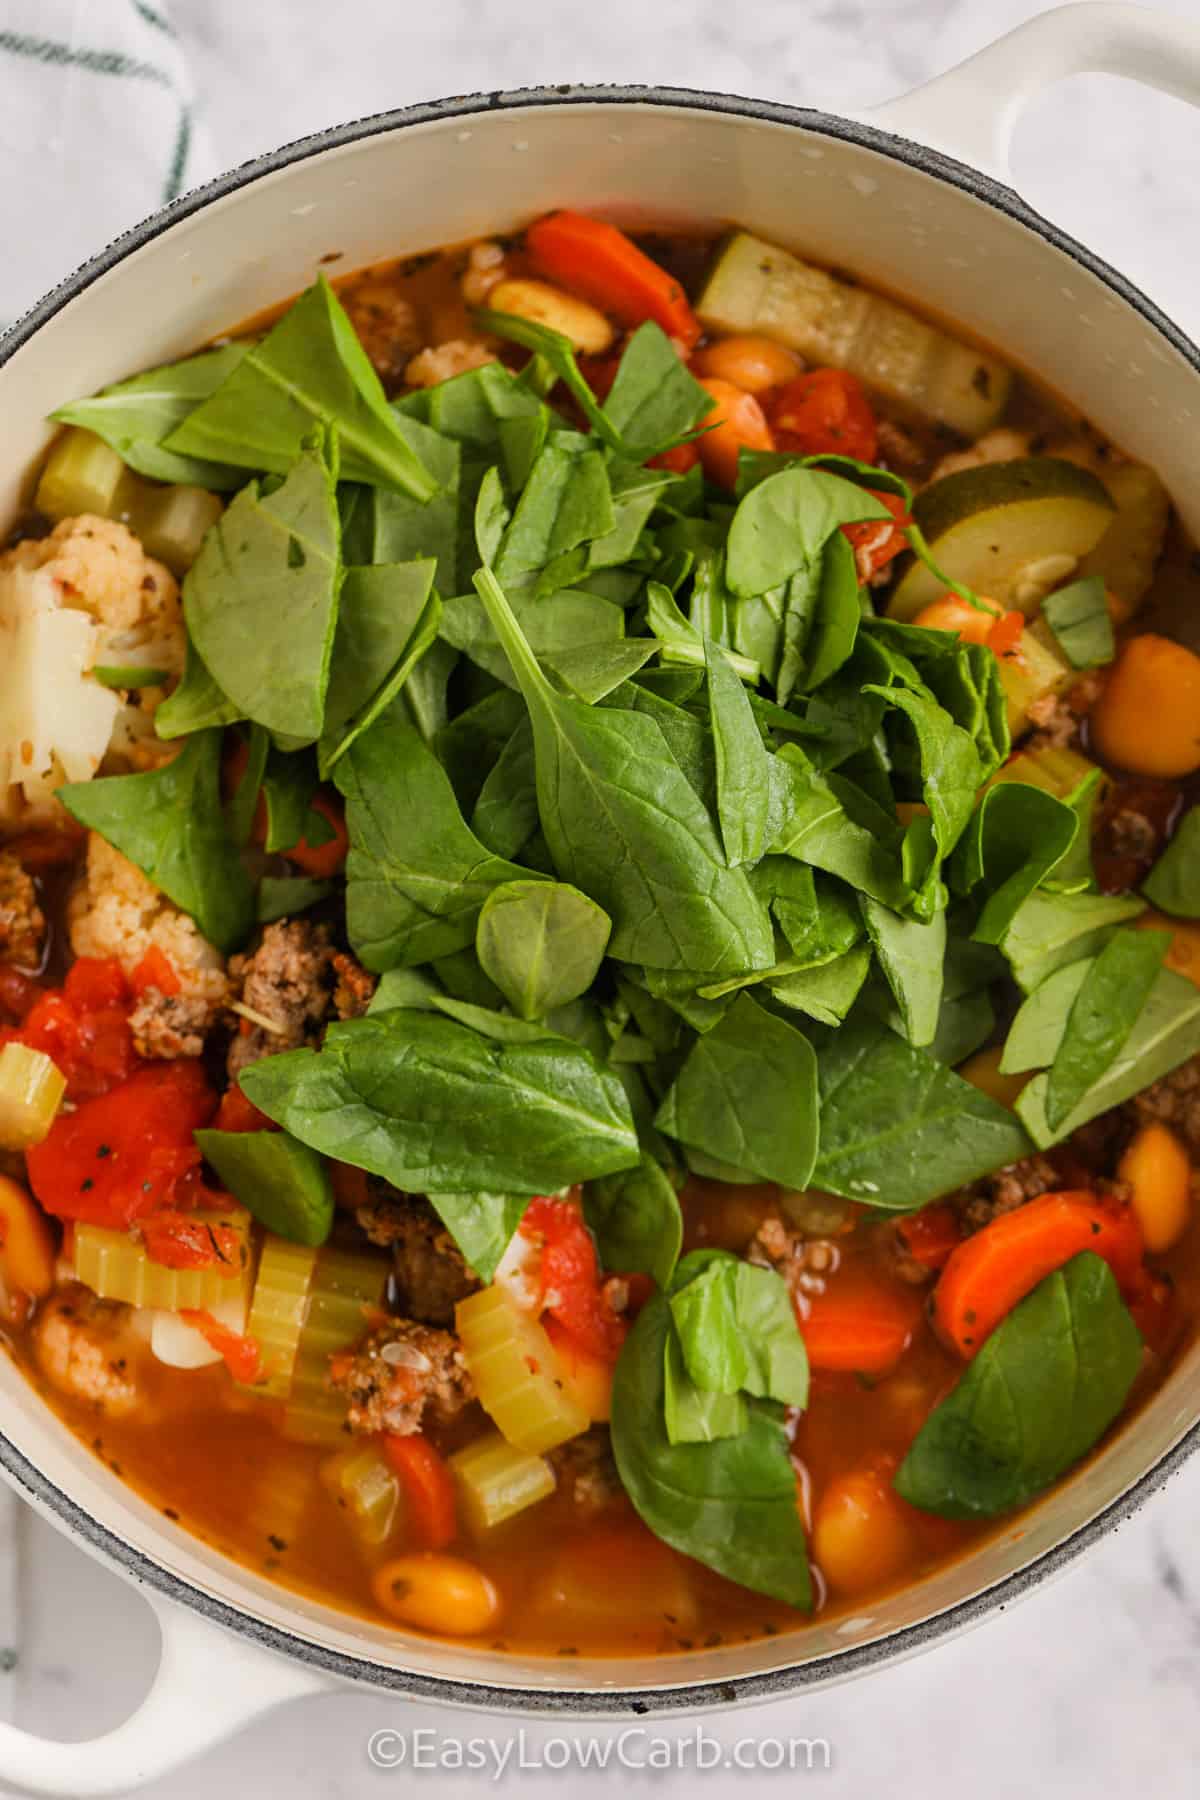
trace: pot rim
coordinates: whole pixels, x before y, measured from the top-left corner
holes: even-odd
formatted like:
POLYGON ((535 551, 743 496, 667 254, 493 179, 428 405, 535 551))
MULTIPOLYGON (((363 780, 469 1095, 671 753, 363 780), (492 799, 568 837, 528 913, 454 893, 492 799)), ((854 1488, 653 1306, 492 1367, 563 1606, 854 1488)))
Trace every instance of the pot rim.
MULTIPOLYGON (((465 1681, 389 1666, 333 1649, 261 1620, 176 1575, 92 1516, 0 1433, 0 1464, 15 1485, 74 1537, 127 1576, 244 1638, 330 1676, 418 1698, 480 1710, 582 1717, 645 1716, 772 1699, 831 1683, 916 1653, 1027 1594, 1136 1512, 1200 1447, 1200 1417, 1173 1446, 1099 1513, 1026 1566, 944 1610, 864 1645, 754 1675, 700 1679, 657 1688, 547 1688, 465 1681)), ((563 106, 620 105, 713 112, 770 124, 791 125, 889 157, 960 190, 1025 227, 1079 264, 1127 303, 1200 374, 1200 348, 1132 282, 1077 240, 1036 212, 1012 188, 962 161, 864 121, 803 107, 690 88, 624 84, 555 86, 485 92, 393 109, 302 137, 233 168, 171 203, 124 233, 52 289, 0 337, 0 369, 62 309, 112 268, 183 220, 262 177, 337 148, 408 127, 481 114, 563 106)))

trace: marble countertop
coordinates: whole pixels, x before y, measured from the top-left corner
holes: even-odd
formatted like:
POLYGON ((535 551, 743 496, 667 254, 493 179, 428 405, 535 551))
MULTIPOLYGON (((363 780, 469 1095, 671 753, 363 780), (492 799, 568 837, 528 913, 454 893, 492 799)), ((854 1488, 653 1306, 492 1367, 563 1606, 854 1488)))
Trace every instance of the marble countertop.
MULTIPOLYGON (((197 85, 211 166, 223 167, 327 124, 445 93, 555 81, 660 81, 852 110, 882 100, 932 75, 1040 9, 1024 0, 739 0, 611 0, 590 9, 570 0, 340 0, 166 0, 197 85)), ((1200 1536, 1200 1466, 1194 1463, 1136 1517, 1057 1581, 972 1634, 866 1681, 713 1724, 724 1740, 756 1733, 820 1735, 831 1745, 831 1769, 810 1779, 840 1800, 918 1790, 933 1800, 967 1791, 980 1800, 1051 1789, 1059 1799, 1153 1793, 1158 1800, 1191 1800, 1200 1753, 1200 1536)), ((1200 145, 1200 119, 1183 104, 1109 78, 1079 77, 1040 97, 1022 120, 1014 150, 1015 183, 1031 202, 1124 270, 1185 327, 1200 329, 1195 277, 1193 174, 1200 145)), ((147 1689, 157 1658, 157 1632, 144 1601, 0 1492, 0 1647, 17 1616, 20 1660, 11 1672, 0 1653, 0 1714, 52 1735, 90 1736, 119 1722, 147 1689), (4 1541, 18 1541, 16 1594, 6 1588, 4 1541)), ((427 1724, 435 1715, 370 1696, 343 1694, 293 1704, 145 1792, 155 1800, 206 1800, 214 1792, 285 1792, 301 1800, 331 1800, 386 1790, 389 1777, 370 1768, 366 1740, 379 1727, 427 1724)), ((767 1772, 711 1775, 712 1800, 752 1791, 763 1796, 803 1777, 767 1772)), ((488 1773, 424 1775, 445 1800, 486 1791, 488 1773)), ((600 1777, 509 1774, 501 1784, 591 1785, 600 1777)), ((1168 0, 1168 9, 1194 16, 1197 0, 1168 0)), ((630 1786, 671 1778, 628 1774, 630 1786)))

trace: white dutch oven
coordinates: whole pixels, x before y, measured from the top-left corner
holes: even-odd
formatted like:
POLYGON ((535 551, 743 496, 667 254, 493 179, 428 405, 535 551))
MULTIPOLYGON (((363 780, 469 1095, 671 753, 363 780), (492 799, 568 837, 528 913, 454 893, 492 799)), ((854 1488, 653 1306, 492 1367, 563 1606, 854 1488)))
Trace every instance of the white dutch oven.
MULTIPOLYGON (((573 88, 481 96, 410 109, 314 137, 247 166, 165 211, 114 245, 46 299, 0 347, 0 518, 14 516, 26 472, 46 442, 50 408, 142 367, 169 360, 310 283, 322 257, 337 250, 340 270, 515 225, 558 204, 620 215, 697 222, 732 220, 952 315, 1054 385, 1128 451, 1155 464, 1200 535, 1194 475, 1200 453, 1200 351, 1125 280, 1029 210, 1006 183, 1006 145, 1023 100, 1048 82, 1086 69, 1117 73, 1200 102, 1200 29, 1120 4, 1084 4, 1045 14, 927 87, 860 120, 694 92, 573 88)), ((145 1591, 160 1618, 164 1650, 156 1684, 138 1713, 117 1731, 86 1746, 48 1743, 0 1725, 0 1778, 50 1795, 116 1793, 164 1771, 276 1702, 343 1682, 493 1709, 580 1717, 704 1709, 813 1687, 911 1653, 1027 1590, 1124 1517, 1200 1443, 1199 1348, 1103 1455, 978 1552, 861 1614, 746 1647, 655 1660, 550 1662, 419 1640, 291 1595, 209 1551, 124 1487, 57 1423, 11 1365, 0 1359, 1 1461, 9 1479, 38 1510, 145 1591)))

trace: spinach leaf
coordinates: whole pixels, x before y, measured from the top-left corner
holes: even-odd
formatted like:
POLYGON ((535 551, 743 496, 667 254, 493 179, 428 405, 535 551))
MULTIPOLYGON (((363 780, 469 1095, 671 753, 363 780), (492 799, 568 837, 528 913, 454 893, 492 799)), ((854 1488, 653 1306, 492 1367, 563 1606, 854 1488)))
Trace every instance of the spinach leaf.
POLYGON ((472 489, 470 471, 464 469, 460 444, 412 419, 401 419, 397 425, 439 488, 432 498, 423 500, 394 489, 342 483, 344 553, 346 562, 396 564, 432 557, 436 563, 435 585, 442 596, 459 590, 459 538, 466 489, 472 489))
POLYGON ((1053 1062, 1064 1034, 1070 1010, 1096 958, 1085 958, 1052 971, 1026 998, 1015 1015, 1004 1044, 1000 1065, 1001 1074, 1014 1074, 1048 1067, 1053 1062))
POLYGON ((694 1044, 659 1109, 654 1122, 660 1131, 716 1159, 796 1190, 808 1186, 817 1152, 818 1124, 816 1059, 811 1044, 798 1030, 758 1006, 747 994, 741 994, 717 1024, 694 1044))
POLYGON ((332 1181, 324 1161, 315 1151, 284 1132, 205 1129, 193 1133, 200 1151, 216 1172, 222 1187, 235 1196, 266 1229, 289 1241, 310 1246, 321 1246, 328 1238, 333 1225, 335 1205, 332 1181))
POLYGON ((312 804, 319 783, 315 761, 311 754, 299 753, 285 754, 272 747, 269 751, 261 785, 266 814, 267 830, 264 847, 268 853, 287 852, 303 840, 314 848, 332 837, 332 829, 327 820, 312 804))
POLYGON ((726 1252, 694 1252, 681 1262, 671 1286, 669 1304, 687 1372, 699 1388, 728 1395, 740 1391, 800 1408, 807 1404, 809 1380, 808 1360, 787 1286, 776 1271, 752 1265, 726 1252))
MULTIPOLYGON (((825 586, 823 557, 803 566, 775 593, 780 596, 782 609, 778 627, 774 625, 773 606, 769 595, 760 598, 767 603, 758 614, 756 628, 772 638, 771 665, 778 704, 786 707, 797 687, 810 685, 803 679, 825 586)), ((754 609, 759 603, 752 599, 740 602, 740 609, 754 609)), ((835 583, 829 590, 836 602, 840 601, 840 590, 835 583)), ((854 627, 857 631, 857 601, 854 627)))
POLYGON ((242 944, 254 923, 254 889, 225 823, 220 794, 221 733, 215 729, 190 736, 176 757, 162 767, 144 773, 113 776, 60 787, 56 794, 76 820, 97 833, 135 864, 159 890, 194 919, 202 935, 227 952, 242 944))
POLYGON ((926 1051, 913 1047, 875 1019, 854 1017, 826 1040, 817 1055, 820 1102, 821 1146, 813 1176, 813 1185, 888 1210, 909 1211, 1031 1153, 1029 1139, 1011 1112, 961 1079, 926 1051))
POLYGON ((780 822, 767 846, 769 853, 792 857, 842 879, 853 888, 897 909, 905 905, 907 889, 894 853, 865 826, 851 818, 841 797, 830 784, 830 779, 811 767, 798 747, 787 745, 773 758, 771 766, 777 789, 780 822))
MULTIPOLYGON (((530 646, 538 657, 548 659, 598 645, 624 644, 625 613, 612 602, 586 592, 567 589, 545 597, 518 596, 512 607, 530 646)), ((442 636, 490 674, 511 687, 517 684, 510 660, 486 611, 474 593, 451 597, 444 605, 440 627, 442 636)))
MULTIPOLYGON (((835 674, 852 656, 862 616, 859 585, 854 552, 847 538, 836 529, 827 542, 820 563, 820 576, 803 685, 811 693, 835 674)), ((781 690, 779 696, 781 703, 786 702, 787 694, 781 690)), ((787 636, 787 622, 785 618, 785 640, 787 636)))
POLYGON ((604 456, 598 449, 586 448, 590 440, 559 432, 548 442, 537 457, 493 558, 498 578, 511 583, 613 529, 615 521, 604 456))
POLYGON ((239 487, 245 480, 244 468, 177 454, 163 448, 163 441, 201 401, 205 401, 239 364, 250 346, 235 342, 138 375, 105 388, 91 398, 69 403, 50 414, 57 422, 89 429, 116 450, 126 464, 141 474, 158 481, 195 485, 224 492, 239 487))
POLYGON ((542 672, 494 575, 483 569, 475 582, 516 672, 533 724, 539 811, 543 830, 559 875, 595 900, 614 922, 609 954, 621 960, 669 968, 710 968, 717 973, 770 963, 773 949, 769 920, 741 871, 726 868, 711 820, 652 721, 638 713, 591 707, 555 693, 542 672))
POLYGON ((1057 1129, 1114 1061, 1126 1041, 1153 988, 1171 942, 1169 933, 1128 929, 1115 932, 1089 967, 1074 1000, 1047 1079, 1044 1107, 1047 1126, 1057 1129))
POLYGON ((483 782, 471 818, 471 829, 484 845, 498 856, 515 858, 538 828, 532 728, 526 716, 519 723, 483 782))
POLYGON ((249 348, 207 400, 189 414, 164 441, 166 451, 229 463, 247 469, 286 474, 315 425, 336 430, 343 478, 398 488, 422 500, 431 498, 437 486, 412 449, 386 399, 378 377, 329 283, 322 277, 296 300, 264 338, 249 348))
POLYGON ((529 1203, 529 1196, 486 1192, 464 1193, 437 1192, 428 1194, 427 1198, 454 1239, 470 1270, 484 1282, 491 1282, 529 1203))
POLYGON ((841 476, 793 465, 767 477, 752 489, 738 505, 729 532, 726 556, 726 580, 733 595, 755 597, 779 586, 819 556, 828 539, 844 523, 891 516, 884 505, 870 493, 841 476))
POLYGON ((434 999, 441 995, 441 986, 436 975, 427 967, 415 968, 398 968, 385 971, 380 978, 367 1010, 367 1017, 399 1007, 430 1011, 437 1010, 434 999))
POLYGON ((898 1006, 908 1043, 919 1047, 931 1044, 937 1032, 941 1005, 947 932, 945 911, 939 911, 928 922, 905 918, 866 895, 860 897, 864 921, 880 966, 898 1006))
POLYGON ((705 643, 712 731, 716 765, 718 813, 726 859, 730 867, 759 861, 765 848, 770 794, 770 760, 744 688, 722 648, 709 638, 705 643))
POLYGON ((331 895, 335 890, 334 882, 306 877, 279 877, 263 876, 258 883, 255 917, 260 925, 284 918, 297 916, 331 895))
POLYGON ((952 851, 972 816, 977 792, 983 780, 982 767, 974 742, 939 703, 907 688, 870 687, 865 691, 878 693, 907 719, 915 741, 920 770, 922 797, 930 812, 937 849, 943 857, 952 851))
POLYGON ((1030 993, 1055 969, 1095 953, 1106 943, 1114 928, 1145 911, 1144 902, 1134 896, 1077 893, 1064 896, 1035 891, 1019 907, 999 944, 1009 961, 1014 978, 1024 993, 1030 993))
POLYGON ((611 932, 611 920, 593 901, 573 887, 555 882, 526 880, 505 883, 491 889, 481 909, 476 930, 476 950, 482 967, 521 1019, 534 1020, 588 991, 599 970, 611 932))
POLYGON ((229 833, 239 847, 244 848, 250 841, 271 745, 269 734, 260 725, 252 725, 248 734, 242 741, 246 752, 245 766, 227 808, 227 825, 229 833))
POLYGON ((543 658, 549 671, 567 692, 590 705, 602 700, 616 688, 638 673, 659 647, 653 639, 625 639, 619 638, 612 641, 581 645, 577 648, 547 652, 543 658))
POLYGON ((542 1194, 638 1164, 637 1133, 622 1084, 577 1043, 548 1034, 526 1042, 497 1042, 442 1014, 398 1008, 330 1026, 321 1051, 297 1050, 265 1058, 241 1072, 242 1091, 268 1116, 315 1149, 383 1177, 400 1190, 422 1193, 542 1194))
POLYGON ((725 1393, 699 1387, 688 1371, 677 1331, 672 1328, 667 1337, 664 1358, 663 1422, 671 1445, 715 1442, 737 1437, 746 1430, 749 1415, 746 1401, 739 1391, 725 1393))
POLYGON ((500 449, 504 423, 521 419, 539 421, 548 428, 552 415, 539 396, 499 363, 489 363, 440 383, 427 391, 428 424, 443 434, 464 444, 473 453, 494 462, 500 449))
POLYGON ((666 445, 684 438, 714 407, 715 401, 687 369, 663 329, 650 320, 637 328, 629 339, 603 408, 612 429, 628 442, 643 445, 666 445))
POLYGON ((639 1515, 657 1537, 739 1584, 805 1609, 812 1599, 804 1533, 796 1502, 796 1481, 781 1415, 771 1403, 748 1401, 745 1430, 713 1443, 670 1443, 665 1424, 665 1366, 672 1325, 668 1299, 658 1294, 642 1310, 620 1356, 614 1380, 612 1419, 613 1448, 621 1481, 639 1515))
POLYGON ((594 538, 588 546, 586 579, 589 589, 594 588, 597 580, 607 574, 637 580, 637 573, 621 567, 638 554, 643 534, 657 503, 672 479, 667 471, 646 468, 617 459, 610 462, 608 468, 614 523, 610 530, 594 538))
POLYGON ((160 739, 169 740, 209 728, 232 725, 244 716, 239 708, 224 692, 212 676, 189 637, 183 677, 176 689, 161 702, 154 715, 155 731, 160 739))
POLYGON ((1069 1115, 1054 1129, 1046 1119, 1047 1074, 1034 1075, 1017 1100, 1017 1112, 1040 1148, 1064 1140, 1082 1124, 1135 1095, 1200 1051, 1200 992, 1191 982, 1167 969, 1162 969, 1133 1027, 1118 1054, 1069 1115))
POLYGON ((810 967, 767 975, 766 986, 777 1005, 803 1012, 824 1025, 837 1026, 845 1019, 862 989, 871 967, 871 948, 867 945, 859 945, 832 959, 810 967))
POLYGON ((405 715, 426 744, 430 744, 449 724, 448 685, 459 659, 458 654, 452 647, 439 639, 428 649, 415 666, 401 690, 399 698, 405 715))
POLYGON ((1168 846, 1143 883, 1143 892, 1154 906, 1175 917, 1190 919, 1200 918, 1200 807, 1193 807, 1180 821, 1168 846))
POLYGON ((664 1290, 672 1277, 682 1243, 683 1219, 675 1188, 658 1160, 643 1151, 638 1166, 588 1183, 584 1191, 585 1218, 597 1242, 602 1267, 610 1272, 647 1274, 664 1290))
POLYGON ((367 967, 376 970, 431 961, 473 943, 479 911, 489 892, 506 881, 531 879, 527 870, 491 854, 464 823, 446 772, 404 717, 398 701, 357 739, 337 766, 334 777, 346 801, 350 851, 347 863, 347 926, 351 942, 367 967))
POLYGON ((786 857, 770 856, 757 865, 751 876, 757 892, 767 901, 787 940, 794 959, 814 965, 831 961, 853 947, 865 933, 858 896, 839 881, 822 874, 815 876, 809 867, 786 857))
POLYGON ((399 564, 347 568, 340 593, 319 757, 323 779, 361 731, 365 730, 396 696, 414 666, 436 637, 441 609, 432 587, 435 563, 430 559, 399 564))
POLYGON ((1142 1362, 1142 1342, 1105 1261, 1086 1251, 1046 1278, 994 1330, 955 1387, 926 1420, 896 1477, 895 1488, 908 1503, 949 1518, 987 1518, 1024 1504, 1051 1485, 1089 1451, 1120 1413, 1142 1362))
POLYGON ((183 599, 189 637, 214 681, 244 715, 291 739, 309 743, 321 734, 342 574, 339 551, 340 529, 335 490, 336 475, 320 447, 305 449, 282 484, 271 490, 252 482, 237 495, 210 532, 184 582, 183 599))
POLYGON ((1111 663, 1115 654, 1115 642, 1112 622, 1108 609, 1104 579, 1097 575, 1081 579, 1047 596, 1042 603, 1041 613, 1063 652, 1075 668, 1088 669, 1111 663))
POLYGON ((951 882, 962 893, 972 892, 982 884, 988 893, 973 933, 978 942, 1000 944, 1020 907, 1069 853, 1079 830, 1079 820, 1073 809, 1043 789, 1022 783, 1000 781, 985 792, 955 850, 951 870, 951 882))

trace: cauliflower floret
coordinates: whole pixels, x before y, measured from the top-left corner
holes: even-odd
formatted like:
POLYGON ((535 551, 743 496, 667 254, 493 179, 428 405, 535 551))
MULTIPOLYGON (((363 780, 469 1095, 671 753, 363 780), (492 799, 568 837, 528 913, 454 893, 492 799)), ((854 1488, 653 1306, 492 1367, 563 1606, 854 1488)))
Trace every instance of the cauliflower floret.
POLYGON ((221 953, 201 935, 195 923, 154 886, 139 869, 97 834, 89 833, 85 871, 68 898, 67 915, 71 947, 74 955, 117 959, 126 973, 131 975, 152 947, 164 953, 182 986, 178 996, 162 995, 153 987, 146 990, 131 1021, 140 1054, 151 1056, 197 1055, 228 998, 228 982, 221 953))
MULTIPOLYGON (((177 676, 182 673, 186 641, 177 583, 166 567, 147 557, 135 536, 121 523, 87 515, 61 521, 47 538, 24 540, 0 556, 0 667, 5 672, 0 694, 0 824, 26 826, 54 815, 54 790, 64 782, 89 780, 102 765, 120 715, 130 710, 120 694, 88 678, 95 664, 151 664, 177 676)), ((150 716, 159 689, 140 697, 136 710, 150 716)))

